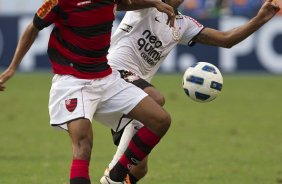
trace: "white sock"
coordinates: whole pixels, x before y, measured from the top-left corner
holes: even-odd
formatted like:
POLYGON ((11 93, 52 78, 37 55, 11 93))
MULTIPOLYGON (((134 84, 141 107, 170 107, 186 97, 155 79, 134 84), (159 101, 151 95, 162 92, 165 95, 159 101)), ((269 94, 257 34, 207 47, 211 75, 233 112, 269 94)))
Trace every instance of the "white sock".
POLYGON ((112 160, 109 165, 109 169, 111 170, 116 164, 124 152, 127 148, 130 141, 135 134, 140 128, 144 126, 143 124, 136 120, 134 120, 129 124, 127 125, 124 131, 120 141, 119 145, 115 154, 112 160))

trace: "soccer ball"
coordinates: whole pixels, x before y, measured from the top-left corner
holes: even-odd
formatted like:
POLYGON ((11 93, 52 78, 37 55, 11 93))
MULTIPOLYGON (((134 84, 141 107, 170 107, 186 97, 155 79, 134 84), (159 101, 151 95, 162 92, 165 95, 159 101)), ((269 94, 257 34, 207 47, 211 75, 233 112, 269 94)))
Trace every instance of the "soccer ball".
POLYGON ((183 88, 187 96, 188 96, 193 100, 199 102, 209 102, 215 99, 220 93, 222 89, 223 85, 223 78, 220 71, 217 67, 210 63, 204 62, 198 62, 193 65, 189 67, 188 67, 183 76, 183 80, 182 82, 183 88))

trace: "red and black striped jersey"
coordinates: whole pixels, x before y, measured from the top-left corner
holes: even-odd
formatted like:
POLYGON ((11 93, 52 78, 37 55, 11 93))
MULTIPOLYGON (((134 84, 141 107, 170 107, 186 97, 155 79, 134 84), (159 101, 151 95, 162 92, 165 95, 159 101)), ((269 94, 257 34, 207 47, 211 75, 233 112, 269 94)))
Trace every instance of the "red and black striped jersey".
POLYGON ((54 23, 54 27, 51 33, 48 46, 48 55, 51 61, 54 74, 72 75, 78 78, 88 79, 99 78, 109 75, 112 71, 107 61, 107 56, 110 45, 110 38, 113 21, 115 17, 114 13, 115 1, 113 0, 46 0, 39 10, 35 14, 33 22, 34 26, 40 30, 54 23))

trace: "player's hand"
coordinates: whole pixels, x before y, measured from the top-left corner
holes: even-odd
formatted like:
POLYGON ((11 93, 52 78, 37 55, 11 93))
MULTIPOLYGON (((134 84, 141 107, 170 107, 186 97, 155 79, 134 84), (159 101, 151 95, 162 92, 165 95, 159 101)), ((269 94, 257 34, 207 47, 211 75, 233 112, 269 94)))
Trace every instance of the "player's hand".
POLYGON ((261 20, 265 21, 266 22, 270 20, 273 16, 275 16, 276 13, 280 11, 280 7, 279 6, 275 0, 266 0, 265 2, 260 9, 257 15, 257 17, 261 20))
POLYGON ((5 85, 6 81, 7 81, 14 75, 15 71, 16 70, 10 69, 5 70, 1 75, 0 73, 0 91, 4 91, 5 89, 5 85))
POLYGON ((162 12, 167 14, 168 16, 167 24, 171 27, 174 27, 175 18, 175 14, 174 9, 173 7, 161 1, 156 1, 159 2, 155 5, 155 9, 156 7, 158 11, 162 12))

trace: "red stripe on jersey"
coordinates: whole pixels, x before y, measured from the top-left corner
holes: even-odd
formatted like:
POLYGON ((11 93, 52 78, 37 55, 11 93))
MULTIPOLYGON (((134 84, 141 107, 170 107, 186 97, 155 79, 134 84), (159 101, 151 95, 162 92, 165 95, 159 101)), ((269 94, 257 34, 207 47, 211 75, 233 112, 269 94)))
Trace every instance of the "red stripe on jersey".
POLYGON ((91 64, 99 62, 107 62, 107 58, 106 55, 98 58, 92 58, 79 55, 75 54, 64 47, 62 46, 53 34, 51 34, 49 42, 49 48, 54 48, 66 58, 70 60, 70 61, 74 61, 80 63, 91 64))
POLYGON ((53 11, 51 12, 46 16, 44 20, 47 22, 52 22, 56 19, 58 18, 58 14, 57 14, 53 11))
POLYGON ((96 9, 88 10, 90 11, 81 12, 77 12, 71 13, 68 19, 68 24, 69 26, 80 27, 92 25, 92 26, 95 25, 110 21, 112 21, 116 18, 115 17, 114 13, 108 13, 113 11, 114 6, 112 5, 109 6, 101 7, 96 9))
POLYGON ((78 47, 88 50, 99 50, 109 45, 110 41, 111 34, 111 30, 109 33, 105 34, 86 38, 76 34, 70 30, 62 27, 63 26, 57 26, 60 31, 61 35, 62 38, 72 44, 77 46, 78 47))

